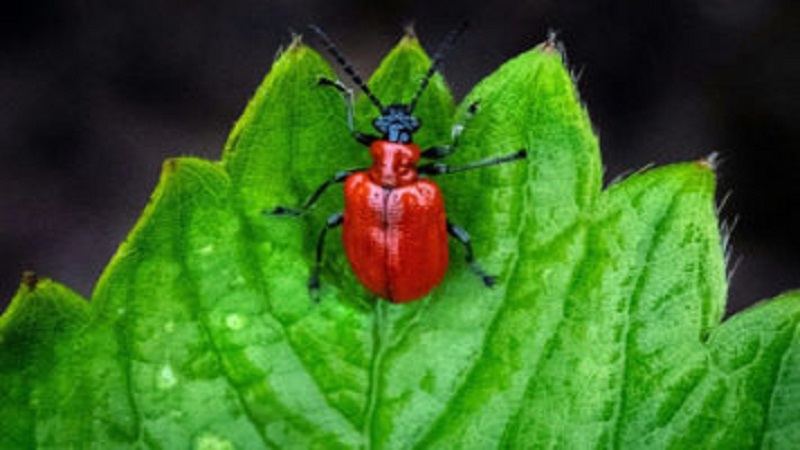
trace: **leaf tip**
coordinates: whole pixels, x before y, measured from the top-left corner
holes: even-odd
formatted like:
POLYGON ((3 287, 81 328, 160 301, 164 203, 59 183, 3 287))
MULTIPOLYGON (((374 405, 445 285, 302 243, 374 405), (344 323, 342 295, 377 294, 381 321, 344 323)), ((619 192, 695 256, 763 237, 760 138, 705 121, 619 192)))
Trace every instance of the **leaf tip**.
POLYGON ((415 29, 415 24, 412 20, 404 26, 403 31, 404 32, 403 37, 404 39, 417 40, 418 40, 417 35, 415 29))
POLYGON ((394 49, 420 49, 421 47, 413 23, 405 26, 404 29, 403 35, 394 49))
POLYGON ((291 40, 288 46, 284 47, 282 46, 277 49, 274 59, 273 69, 287 61, 296 61, 300 59, 308 53, 309 47, 303 42, 303 35, 294 31, 291 31, 291 40))
POLYGON ((164 175, 170 175, 175 173, 179 170, 180 164, 180 158, 169 158, 164 161, 162 169, 164 175))
POLYGON ((184 179, 185 181, 197 179, 202 179, 207 180, 209 175, 214 176, 219 176, 223 172, 222 168, 213 162, 208 161, 201 158, 181 156, 166 159, 163 164, 162 169, 162 180, 167 180, 184 179))
POLYGON ((90 304, 83 297, 66 287, 47 278, 40 278, 31 271, 24 271, 20 287, 5 310, 0 315, 0 343, 2 343, 3 336, 19 332, 29 334, 31 329, 49 332, 59 329, 63 325, 83 323, 88 317, 90 304))
POLYGON ((286 52, 293 52, 298 50, 303 47, 303 35, 293 31, 291 33, 291 41, 289 45, 286 50, 286 52))
POLYGON ((697 161, 697 165, 704 169, 716 172, 720 164, 721 160, 718 152, 713 152, 705 157, 697 161))
POLYGON ((564 46, 563 41, 559 40, 558 35, 558 31, 553 29, 549 29, 547 33, 547 37, 544 43, 541 44, 541 49, 543 53, 555 53, 562 57, 565 55, 565 50, 564 46))
POLYGON ((21 286, 26 288, 30 291, 32 291, 37 287, 39 280, 38 275, 32 270, 26 270, 22 272, 21 282, 21 286))
POLYGON ((161 182, 159 184, 164 186, 164 189, 175 189, 176 183, 194 182, 193 180, 198 177, 201 172, 205 172, 205 168, 208 164, 200 159, 191 157, 173 157, 165 160, 162 166, 161 182))

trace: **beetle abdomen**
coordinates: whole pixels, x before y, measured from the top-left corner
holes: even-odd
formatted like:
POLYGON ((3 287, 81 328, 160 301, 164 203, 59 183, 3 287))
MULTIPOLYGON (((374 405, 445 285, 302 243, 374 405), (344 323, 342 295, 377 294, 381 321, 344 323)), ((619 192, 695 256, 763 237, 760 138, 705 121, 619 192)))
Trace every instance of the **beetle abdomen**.
POLYGON ((435 184, 427 180, 419 180, 397 188, 385 188, 371 181, 364 172, 351 175, 345 183, 345 206, 343 236, 344 246, 351 266, 362 284, 375 294, 392 302, 401 303, 417 299, 427 294, 442 280, 447 268, 448 256, 446 220, 441 192, 435 184))

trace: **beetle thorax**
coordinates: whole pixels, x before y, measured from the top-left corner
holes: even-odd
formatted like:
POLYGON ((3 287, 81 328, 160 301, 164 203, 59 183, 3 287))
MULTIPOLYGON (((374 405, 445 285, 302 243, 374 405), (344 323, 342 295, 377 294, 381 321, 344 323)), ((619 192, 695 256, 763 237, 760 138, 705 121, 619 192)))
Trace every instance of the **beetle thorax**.
POLYGON ((409 184, 417 180, 417 173, 416 166, 420 156, 420 148, 414 144, 404 144, 379 140, 374 142, 370 147, 373 163, 368 172, 370 179, 375 183, 387 188, 391 188, 409 184))

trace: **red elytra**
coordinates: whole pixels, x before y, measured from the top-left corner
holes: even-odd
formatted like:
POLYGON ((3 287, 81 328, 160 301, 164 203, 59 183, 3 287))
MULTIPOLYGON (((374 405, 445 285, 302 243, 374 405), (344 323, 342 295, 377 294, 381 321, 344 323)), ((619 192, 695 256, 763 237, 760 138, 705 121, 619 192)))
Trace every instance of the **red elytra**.
POLYGON ((376 295, 396 303, 408 302, 424 296, 440 283, 446 271, 448 263, 447 228, 443 197, 437 185, 430 180, 418 178, 416 167, 421 152, 417 145, 377 140, 369 148, 375 163, 369 170, 354 173, 345 180, 345 205, 343 227, 343 243, 352 269, 363 285, 376 295))
MULTIPOLYGON (((413 98, 408 104, 394 104, 384 107, 330 40, 319 28, 312 27, 327 49, 381 113, 372 123, 381 134, 380 138, 363 134, 353 129, 353 103, 348 102, 348 122, 352 134, 361 143, 369 146, 373 161, 370 168, 340 171, 320 186, 299 209, 277 207, 271 213, 278 215, 299 215, 307 211, 331 184, 344 182, 345 210, 329 217, 318 238, 316 258, 308 284, 311 296, 316 301, 319 290, 319 275, 327 230, 343 225, 344 247, 352 269, 362 284, 375 295, 395 303, 404 303, 424 297, 442 281, 448 266, 448 234, 457 239, 464 247, 466 263, 487 287, 494 285, 494 278, 486 274, 474 261, 470 238, 466 231, 447 220, 442 193, 434 182, 419 175, 433 176, 490 166, 525 158, 527 151, 521 150, 506 156, 484 159, 458 168, 439 163, 429 163, 418 166, 419 158, 440 159, 453 152, 455 145, 433 147, 423 152, 412 140, 413 133, 419 129, 420 121, 412 114, 416 104, 442 59, 444 52, 464 30, 463 26, 448 35, 434 56, 431 66, 421 81, 413 98)), ((319 84, 336 88, 345 94, 346 99, 351 99, 350 91, 339 82, 321 78, 319 84)), ((474 113, 474 103, 467 111, 474 113)))

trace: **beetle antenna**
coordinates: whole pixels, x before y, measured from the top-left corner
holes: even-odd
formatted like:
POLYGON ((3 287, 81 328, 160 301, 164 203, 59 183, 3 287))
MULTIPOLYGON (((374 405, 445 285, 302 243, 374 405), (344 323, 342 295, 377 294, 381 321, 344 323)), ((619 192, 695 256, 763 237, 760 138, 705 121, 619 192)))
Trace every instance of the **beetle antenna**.
POLYGON ((450 50, 457 39, 468 28, 468 22, 464 21, 460 26, 450 32, 443 40, 434 54, 431 65, 427 72, 421 81, 418 89, 411 101, 409 105, 409 111, 413 111, 422 93, 428 85, 430 80, 438 69, 446 53, 450 50))
POLYGON ((360 88, 373 104, 382 111, 385 109, 379 100, 366 84, 363 79, 356 71, 347 59, 343 55, 338 48, 328 36, 317 25, 309 25, 309 27, 320 39, 323 43, 326 50, 335 58, 337 62, 342 68, 351 78, 356 85, 360 88))

